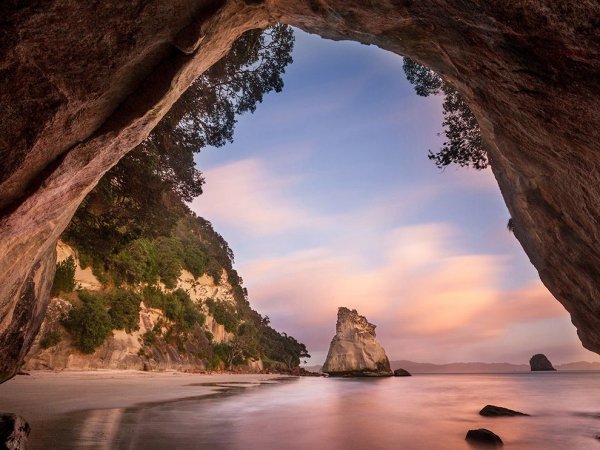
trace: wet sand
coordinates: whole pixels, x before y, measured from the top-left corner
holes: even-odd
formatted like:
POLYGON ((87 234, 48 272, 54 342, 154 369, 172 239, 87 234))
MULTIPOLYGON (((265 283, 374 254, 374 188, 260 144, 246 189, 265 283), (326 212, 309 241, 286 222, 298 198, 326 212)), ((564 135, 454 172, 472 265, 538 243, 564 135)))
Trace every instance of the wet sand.
POLYGON ((273 384, 285 378, 280 375, 242 374, 216 374, 212 375, 171 372, 109 371, 78 372, 72 371, 56 372, 33 371, 28 375, 20 375, 0 385, 0 411, 14 412, 26 418, 32 427, 30 439, 30 449, 45 448, 51 443, 53 448, 112 448, 125 412, 157 404, 228 394, 268 384, 273 384))

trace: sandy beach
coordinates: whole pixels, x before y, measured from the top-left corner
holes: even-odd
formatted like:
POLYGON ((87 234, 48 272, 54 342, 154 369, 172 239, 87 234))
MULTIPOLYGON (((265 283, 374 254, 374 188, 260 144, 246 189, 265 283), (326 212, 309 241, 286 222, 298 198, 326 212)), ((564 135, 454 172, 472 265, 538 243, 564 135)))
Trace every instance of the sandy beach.
POLYGON ((32 427, 30 442, 33 449, 52 443, 52 448, 110 448, 117 432, 124 412, 156 403, 161 403, 206 397, 236 390, 251 389, 262 385, 276 383, 285 377, 278 375, 250 374, 195 374, 176 372, 107 371, 65 371, 59 372, 33 371, 28 375, 19 375, 0 386, 0 410, 19 414, 26 418, 32 427), (59 437, 72 436, 72 429, 78 429, 71 442, 58 442, 59 437))

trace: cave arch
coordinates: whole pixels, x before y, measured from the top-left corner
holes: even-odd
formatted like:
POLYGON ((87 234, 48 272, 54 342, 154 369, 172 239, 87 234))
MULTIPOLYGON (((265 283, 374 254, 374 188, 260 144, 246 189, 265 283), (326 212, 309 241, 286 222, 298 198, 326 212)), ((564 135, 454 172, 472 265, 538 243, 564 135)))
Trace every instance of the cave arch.
POLYGON ((57 0, 42 3, 3 5, 2 46, 0 59, 2 120, 0 128, 0 357, 0 382, 14 375, 43 319, 54 268, 54 243, 89 190, 122 155, 142 141, 194 78, 216 62, 243 31, 281 21, 329 39, 350 39, 409 56, 435 70, 461 92, 480 123, 494 174, 515 224, 515 233, 545 285, 570 313, 584 347, 600 353, 600 151, 600 112, 597 107, 598 96, 600 4, 591 0, 556 4, 550 1, 470 2, 455 0, 398 0, 369 4, 356 0, 201 0, 106 2, 100 6, 57 0))

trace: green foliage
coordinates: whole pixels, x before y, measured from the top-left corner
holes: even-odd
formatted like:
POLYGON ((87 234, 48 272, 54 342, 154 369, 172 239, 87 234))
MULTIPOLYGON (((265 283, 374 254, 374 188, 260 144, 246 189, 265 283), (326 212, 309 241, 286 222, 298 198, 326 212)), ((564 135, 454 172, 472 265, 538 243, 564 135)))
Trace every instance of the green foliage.
POLYGON ((277 25, 266 30, 252 30, 242 35, 233 45, 229 53, 210 69, 200 76, 175 104, 144 142, 130 152, 102 178, 96 187, 83 201, 63 237, 91 259, 94 271, 111 273, 118 283, 153 279, 157 269, 166 285, 172 285, 178 263, 188 268, 196 276, 206 272, 220 278, 221 268, 211 263, 205 254, 193 250, 182 255, 167 246, 168 261, 157 260, 161 267, 146 264, 152 257, 144 254, 140 262, 121 253, 132 242, 143 238, 151 241, 161 236, 168 237, 180 219, 189 212, 185 202, 201 194, 204 179, 194 164, 194 155, 207 146, 221 146, 232 140, 237 115, 254 111, 268 91, 281 91, 283 84, 282 75, 287 65, 292 62, 293 34, 289 26, 277 25))
MULTIPOLYGON (((242 279, 233 268, 234 256, 225 239, 214 230, 210 222, 193 214, 185 204, 201 193, 204 179, 194 164, 194 155, 207 146, 220 146, 232 141, 237 115, 255 110, 267 92, 282 90, 284 68, 292 62, 293 34, 290 27, 278 25, 266 30, 252 30, 241 36, 225 57, 197 79, 164 117, 146 140, 130 152, 102 178, 96 187, 84 200, 63 236, 66 241, 77 248, 83 265, 92 267, 95 273, 107 287, 122 287, 104 296, 82 293, 82 306, 76 307, 66 323, 80 348, 90 352, 105 339, 112 327, 133 330, 138 327, 139 299, 127 286, 144 286, 141 296, 146 306, 161 309, 171 322, 161 337, 184 352, 188 337, 200 332, 196 324, 204 324, 204 316, 184 291, 163 292, 158 286, 160 281, 169 289, 174 289, 181 270, 186 269, 196 277, 207 274, 218 284, 225 273, 232 287, 235 305, 213 302, 212 312, 217 321, 237 337, 229 344, 218 344, 214 352, 207 352, 212 367, 241 362, 245 358, 268 354, 283 361, 295 363, 304 350, 270 327, 266 321, 250 307, 242 279)), ((153 344, 163 327, 158 325, 142 337, 147 346, 153 344)))
POLYGON ((205 302, 211 315, 213 316, 216 322, 224 326, 225 330, 232 333, 237 331, 239 320, 234 306, 228 302, 218 301, 208 298, 205 302))
POLYGON ((182 243, 174 237, 159 237, 154 243, 156 250, 156 263, 158 267, 158 272, 160 279, 168 289, 173 289, 175 286, 183 265, 183 259, 184 251, 182 243))
POLYGON ((112 328, 118 330, 123 329, 129 333, 139 330, 139 317, 141 297, 136 293, 130 290, 120 289, 116 289, 109 294, 106 298, 110 306, 109 313, 111 320, 112 328))
POLYGON ((172 331, 172 334, 176 334, 188 332, 197 324, 201 326, 205 323, 205 317, 200 311, 197 305, 193 303, 188 293, 182 289, 178 289, 170 293, 164 292, 157 287, 153 286, 148 286, 143 289, 142 296, 144 301, 147 306, 160 309, 164 312, 167 318, 175 322, 177 328, 172 331))
POLYGON ((155 246, 153 242, 145 238, 141 238, 131 242, 112 259, 112 263, 114 267, 115 281, 119 282, 135 283, 144 282, 151 283, 156 281, 158 273, 157 254, 155 246))
POLYGON ((466 167, 470 166, 478 169, 482 169, 488 166, 487 152, 483 146, 480 129, 476 119, 460 94, 453 87, 446 83, 434 72, 405 56, 403 65, 404 71, 409 82, 414 85, 416 93, 421 96, 435 95, 440 94, 444 95, 443 110, 444 121, 443 119, 444 133, 447 140, 443 143, 442 148, 436 153, 429 151, 428 158, 434 162, 438 168, 442 169, 453 163, 466 167))
POLYGON ((153 345, 156 341, 156 335, 154 331, 155 330, 148 330, 142 336, 144 344, 148 346, 153 345))
POLYGON ((99 297, 85 291, 80 291, 78 295, 82 305, 75 306, 69 313, 69 317, 63 323, 73 338, 74 346, 84 353, 93 353, 96 348, 101 345, 112 332, 112 321, 104 303, 99 297))
POLYGON ((165 313, 167 317, 178 325, 180 331, 186 332, 191 330, 195 324, 203 325, 205 321, 205 317, 199 310, 197 306, 192 301, 188 293, 182 289, 178 289, 166 296, 167 302, 165 306, 165 313))
POLYGON ((514 219, 510 217, 507 223, 507 230, 512 233, 514 233, 515 227, 514 219))
POLYGON ((51 290, 51 296, 55 296, 62 292, 72 292, 75 287, 75 280, 76 264, 73 257, 71 256, 61 262, 57 263, 53 284, 51 290))
POLYGON ((311 358, 304 344, 301 343, 291 336, 289 336, 285 333, 279 333, 267 324, 263 324, 260 328, 260 344, 264 355, 273 361, 278 361, 282 362, 290 369, 299 366, 302 358, 311 358))
POLYGON ((62 340, 62 336, 60 332, 55 331, 49 333, 41 339, 40 344, 40 345, 43 349, 47 349, 55 346, 62 340))

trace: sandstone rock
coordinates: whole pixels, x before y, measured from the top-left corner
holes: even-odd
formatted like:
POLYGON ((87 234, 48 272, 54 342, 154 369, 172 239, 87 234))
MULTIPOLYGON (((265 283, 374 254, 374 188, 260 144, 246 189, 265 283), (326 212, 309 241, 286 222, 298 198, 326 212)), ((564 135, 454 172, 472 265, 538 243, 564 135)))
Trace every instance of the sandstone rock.
POLYGON ((389 376, 393 374, 387 357, 384 350, 376 340, 375 325, 369 323, 365 317, 358 314, 356 310, 339 307, 336 328, 336 334, 332 340, 326 360, 321 371, 332 376, 389 376))
POLYGON ((547 287, 569 312, 585 347, 600 353, 600 287, 598 280, 600 228, 600 151, 600 116, 598 97, 600 3, 595 0, 556 2, 540 0, 515 0, 511 2, 460 2, 445 0, 366 2, 339 0, 274 0, 267 2, 224 0, 144 0, 92 2, 49 0, 42 2, 4 2, 1 6, 3 44, 0 53, 2 88, 0 92, 0 316, 0 382, 15 374, 41 324, 54 268, 53 246, 85 195, 117 160, 142 141, 190 83, 222 56, 234 40, 246 30, 281 21, 331 39, 351 39, 409 56, 438 72, 461 93, 479 121, 493 171, 515 225, 514 232, 547 287))
MULTIPOLYGON (((62 322, 68 315, 73 306, 70 302, 59 297, 50 300, 40 331, 25 359, 24 368, 30 370, 93 370, 102 369, 125 370, 169 370, 194 371, 206 369, 205 361, 200 355, 205 354, 208 343, 205 331, 211 331, 215 343, 227 342, 233 338, 233 334, 226 331, 223 325, 216 322, 205 306, 203 311, 207 319, 203 329, 200 325, 190 333, 184 345, 185 351, 181 351, 161 337, 156 337, 155 343, 146 345, 143 337, 146 332, 154 329, 159 322, 169 323, 162 310, 148 307, 142 301, 139 318, 139 329, 128 333, 124 330, 114 330, 104 343, 91 354, 83 354, 73 347, 70 335, 63 327, 62 322), (43 338, 53 332, 61 333, 61 339, 58 344, 49 348, 43 348, 41 342, 43 338)), ((196 278, 184 269, 177 281, 177 287, 188 292, 193 302, 201 303, 209 297, 219 301, 234 302, 233 289, 224 271, 219 283, 215 283, 211 276, 206 275, 196 278)), ((96 290, 101 286, 89 269, 82 270, 76 251, 65 243, 59 241, 57 247, 58 259, 63 260, 70 256, 76 261, 75 284, 92 291, 96 290)), ((249 362, 248 370, 259 372, 263 369, 262 360, 249 362)), ((163 333, 167 331, 166 324, 161 331, 163 333)))
POLYGON ((400 368, 395 370, 394 370, 393 374, 397 377, 403 377, 412 376, 411 373, 404 369, 400 368))
POLYGON ((490 417, 509 416, 530 416, 527 414, 506 408, 493 405, 487 405, 478 413, 482 416, 490 417))
POLYGON ((491 446, 502 446, 503 442, 500 437, 491 431, 486 429, 479 429, 469 430, 467 434, 465 439, 471 443, 488 445, 491 446))
POLYGON ((29 425, 25 419, 18 415, 10 413, 4 413, 0 412, 0 449, 15 450, 26 450, 28 437, 31 430, 29 425))
POLYGON ((548 358, 543 354, 536 354, 531 357, 530 362, 531 371, 554 371, 556 370, 552 365, 548 358))

